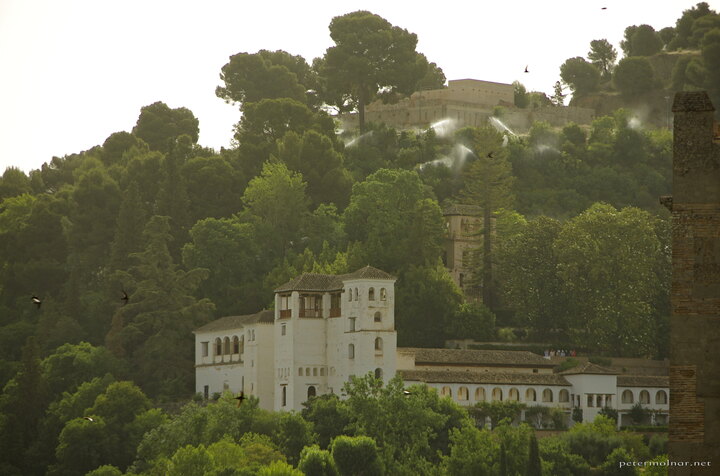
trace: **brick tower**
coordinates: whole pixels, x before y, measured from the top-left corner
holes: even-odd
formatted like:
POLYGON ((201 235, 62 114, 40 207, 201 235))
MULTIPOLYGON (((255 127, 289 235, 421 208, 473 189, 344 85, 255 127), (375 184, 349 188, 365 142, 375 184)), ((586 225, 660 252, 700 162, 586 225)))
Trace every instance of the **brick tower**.
POLYGON ((678 92, 675 96, 672 110, 674 115, 673 168, 673 196, 661 199, 672 211, 672 259, 670 403, 669 452, 671 461, 711 462, 712 467, 670 467, 670 475, 716 474, 720 461, 720 146, 717 140, 713 106, 706 92, 678 92))

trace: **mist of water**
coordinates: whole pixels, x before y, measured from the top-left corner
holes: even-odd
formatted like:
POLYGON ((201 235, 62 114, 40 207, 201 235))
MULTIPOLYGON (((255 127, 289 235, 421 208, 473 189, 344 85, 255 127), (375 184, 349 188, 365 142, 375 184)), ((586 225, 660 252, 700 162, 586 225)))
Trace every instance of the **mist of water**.
POLYGON ((374 131, 368 131, 361 135, 353 138, 345 143, 345 147, 351 147, 356 145, 360 142, 367 138, 372 136, 374 131))
POLYGON ((441 157, 441 158, 426 162, 418 166, 421 171, 428 166, 437 166, 442 165, 450 169, 456 174, 460 172, 468 161, 473 158, 477 158, 473 151, 464 145, 460 144, 456 144, 451 151, 450 155, 441 157))
POLYGON ((513 131, 505 124, 501 120, 493 116, 489 118, 490 124, 494 127, 500 132, 507 133, 515 137, 518 135, 513 131))
POLYGON ((430 125, 429 129, 433 129, 435 133, 438 137, 446 137, 453 133, 457 127, 457 120, 450 118, 446 118, 433 123, 430 125))

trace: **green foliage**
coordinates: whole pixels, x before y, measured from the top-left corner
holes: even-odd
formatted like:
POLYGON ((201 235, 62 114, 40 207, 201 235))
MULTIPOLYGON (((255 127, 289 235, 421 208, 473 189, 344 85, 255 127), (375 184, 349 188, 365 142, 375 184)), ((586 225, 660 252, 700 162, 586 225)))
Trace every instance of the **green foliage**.
POLYGON ((631 463, 636 460, 635 456, 630 452, 623 448, 615 448, 608 456, 604 463, 600 467, 602 476, 614 476, 635 475, 640 474, 638 468, 630 465, 621 466, 620 462, 631 463))
POLYGON ((379 456, 379 451, 375 442, 372 438, 365 436, 350 437, 348 436, 339 436, 333 440, 331 447, 332 457, 335 462, 341 476, 379 476, 384 474, 382 462, 379 456))
POLYGON ((327 448, 333 438, 343 434, 350 421, 350 416, 346 404, 340 400, 338 396, 334 394, 324 394, 303 403, 302 415, 304 419, 313 424, 313 429, 316 433, 321 448, 327 448))
POLYGON ((556 476, 573 476, 583 474, 590 474, 590 467, 586 461, 580 456, 571 452, 565 440, 561 438, 547 437, 549 438, 542 438, 539 442, 539 450, 543 465, 544 472, 556 476))
POLYGON ((478 341, 489 341, 494 337, 495 321, 495 316, 486 306, 476 303, 463 303, 450 318, 445 327, 445 334, 446 338, 466 339, 472 339, 478 341))
POLYGON ((491 428, 495 428, 506 420, 511 423, 518 419, 522 411, 526 405, 517 401, 507 400, 505 401, 487 401, 479 402, 469 409, 470 414, 480 426, 484 426, 486 418, 490 418, 491 428))
POLYGON ((208 299, 196 300, 192 295, 201 281, 207 277, 207 270, 198 268, 188 271, 178 270, 168 251, 169 231, 168 217, 153 216, 144 230, 146 246, 143 252, 134 254, 137 262, 122 279, 130 284, 127 292, 132 294, 132 301, 117 310, 113 317, 111 329, 106 338, 107 345, 116 355, 125 356, 134 364, 133 378, 149 395, 171 395, 176 399, 178 394, 191 394, 194 356, 192 330, 208 321, 214 306, 208 299))
POLYGON ((663 46, 663 42, 659 35, 652 26, 645 24, 639 26, 635 25, 626 27, 624 34, 624 40, 621 41, 620 45, 624 52, 626 57, 639 56, 651 56, 659 52, 663 46))
POLYGON ((542 476, 542 470, 537 438, 532 434, 530 438, 529 454, 528 459, 528 464, 527 469, 525 473, 528 476, 542 476))
POLYGON ((618 412, 616 409, 609 407, 606 406, 601 409, 598 413, 599 414, 607 417, 617 422, 619 417, 618 412))
POLYGON ((640 402, 636 402, 628 413, 630 417, 634 424, 638 425, 643 423, 649 416, 649 412, 640 402))
POLYGON ((518 81, 513 81, 514 95, 514 105, 520 108, 526 108, 529 102, 528 98, 527 91, 524 85, 518 81))
POLYGON ((306 476, 338 476, 339 474, 332 456, 329 451, 321 449, 316 445, 303 448, 298 465, 298 469, 303 472, 306 476))
POLYGON ((269 465, 260 469, 257 474, 259 476, 303 476, 303 472, 293 468, 292 466, 284 462, 278 461, 272 463, 269 465))
POLYGON ((648 449, 651 456, 656 457, 667 454, 668 450, 668 435, 652 435, 648 442, 648 449))
POLYGON ((565 371, 575 367, 579 365, 579 361, 577 359, 570 357, 571 358, 567 358, 562 362, 558 365, 557 370, 559 372, 565 371))
POLYGON ((86 476, 122 476, 122 471, 116 467, 111 465, 103 465, 87 473, 86 472, 86 476))
POLYGON ((445 323, 450 323, 456 313, 461 312, 462 294, 445 267, 438 262, 435 266, 412 266, 400 276, 396 292, 396 327, 398 331, 398 343, 402 346, 427 347, 438 347, 443 345, 445 323))
POLYGON ((190 110, 183 107, 171 109, 163 102, 159 101, 142 108, 136 124, 131 132, 148 144, 151 150, 156 150, 167 154, 172 148, 176 139, 182 135, 188 135, 193 144, 198 141, 199 133, 199 122, 190 110))
POLYGON ((451 443, 450 454, 443 458, 443 467, 449 476, 475 475, 482 476, 494 474, 493 468, 500 445, 488 430, 481 430, 470 424, 451 430, 450 439, 451 443))
POLYGON ((575 57, 566 60, 560 68, 560 76, 563 82, 568 85, 575 95, 582 96, 597 90, 599 83, 601 74, 598 68, 581 57, 575 57))
POLYGON ((434 264, 440 256, 443 233, 442 213, 436 201, 431 198, 416 172, 400 170, 380 169, 365 180, 354 185, 350 202, 343 215, 345 230, 351 243, 348 252, 348 265, 352 270, 368 264, 391 273, 397 273, 412 266, 434 264))
POLYGON ((620 93, 628 97, 631 97, 652 91, 656 86, 656 82, 652 65, 645 57, 626 57, 619 62, 614 72, 614 85, 620 93))
POLYGON ((567 290, 574 298, 569 305, 570 316, 582 316, 581 320, 570 323, 572 327, 581 331, 576 332, 577 342, 591 349, 608 349, 617 355, 646 355, 652 351, 654 340, 650 310, 650 302, 656 292, 654 262, 644 257, 658 255, 659 241, 654 228, 655 219, 646 212, 630 207, 618 211, 610 205, 597 204, 567 223, 552 245, 558 258, 558 272, 567 290))
POLYGON ((605 39, 599 40, 592 40, 590 44, 590 50, 587 56, 591 63, 599 69, 602 78, 606 80, 610 78, 617 56, 617 52, 612 44, 605 39))
MULTIPOLYGON (((358 109, 360 130, 365 131, 364 108, 382 89, 385 95, 396 93, 408 95, 416 89, 416 85, 426 77, 430 65, 425 58, 416 52, 417 36, 406 30, 392 25, 386 19, 367 11, 355 11, 332 19, 329 28, 331 37, 336 44, 327 49, 325 56, 316 64, 324 85, 323 96, 326 103, 331 104, 342 110, 358 109)), ((436 78, 445 82, 440 69, 435 66, 436 78)))
POLYGON ((307 421, 298 413, 284 413, 279 417, 277 429, 273 436, 273 439, 291 464, 296 464, 299 460, 302 449, 315 443, 316 436, 313 432, 312 423, 307 421))
POLYGON ((310 89, 315 81, 309 66, 301 56, 293 56, 284 51, 280 50, 273 52, 266 50, 261 50, 256 53, 238 53, 230 57, 230 61, 222 67, 220 77, 225 85, 216 87, 216 95, 228 102, 251 103, 265 99, 290 98, 302 102, 306 101, 306 90, 310 89))

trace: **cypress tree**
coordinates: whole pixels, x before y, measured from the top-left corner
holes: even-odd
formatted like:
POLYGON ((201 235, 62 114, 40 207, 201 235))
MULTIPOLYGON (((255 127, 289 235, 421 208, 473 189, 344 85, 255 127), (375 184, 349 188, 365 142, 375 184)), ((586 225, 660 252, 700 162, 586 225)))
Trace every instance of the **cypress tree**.
POLYGON ((542 468, 537 439, 534 433, 531 437, 530 442, 528 464, 526 474, 528 476, 542 476, 542 468))

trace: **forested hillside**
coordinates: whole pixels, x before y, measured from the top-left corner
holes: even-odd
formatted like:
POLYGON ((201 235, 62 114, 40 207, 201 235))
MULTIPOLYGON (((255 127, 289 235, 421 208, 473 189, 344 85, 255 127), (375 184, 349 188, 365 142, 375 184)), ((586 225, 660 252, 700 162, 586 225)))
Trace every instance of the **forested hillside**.
MULTIPOLYGON (((388 101, 445 84, 442 69, 416 50, 417 36, 366 11, 335 17, 329 28, 334 45, 312 63, 283 51, 239 52, 221 67, 216 96, 239 106, 233 147, 217 151, 198 144, 200 123, 188 108, 170 108, 160 100, 141 109, 134 129, 114 133, 89 150, 51 160, 27 174, 11 166, 0 178, 0 464, 0 474, 81 475, 106 464, 91 474, 301 474, 360 474, 351 466, 360 454, 375 474, 513 474, 530 464, 531 428, 500 425, 494 431, 477 429, 467 411, 427 390, 416 387, 407 399, 398 380, 383 389, 371 377, 348 384, 348 401, 322 397, 311 401, 303 415, 266 413, 251 399, 238 409, 227 395, 214 404, 188 403, 193 396, 193 329, 222 316, 253 313, 273 306, 273 289, 303 272, 345 273, 369 264, 397 276, 396 323, 399 346, 440 347, 450 338, 514 339, 499 328, 520 329, 528 341, 581 349, 595 355, 667 357, 670 259, 669 215, 657 198, 671 192, 672 135, 669 129, 650 127, 625 108, 595 119, 590 127, 568 124, 560 130, 538 121, 526 136, 510 137, 489 126, 444 133, 435 130, 401 131, 364 121, 363 106, 378 98, 388 101), (489 256, 479 229, 473 257, 475 286, 493 291, 487 305, 466 301, 444 267, 444 207, 455 203, 480 205, 496 217, 489 256), (360 131, 339 131, 331 113, 358 110, 360 131)), ((544 474, 574 474, 620 460, 649 459, 664 452, 660 441, 650 448, 637 437, 618 434, 601 420, 539 443, 544 474), (592 450, 582 441, 589 433, 608 444, 592 450)), ((653 32, 662 41, 649 54, 681 48, 699 48, 702 54, 674 72, 672 88, 713 86, 716 67, 720 17, 703 3, 679 17, 676 27, 653 32)), ((623 70, 641 66, 645 28, 632 27, 624 60, 597 52, 594 69, 571 75, 563 64, 560 77, 578 98, 605 79, 624 92, 623 70)))

